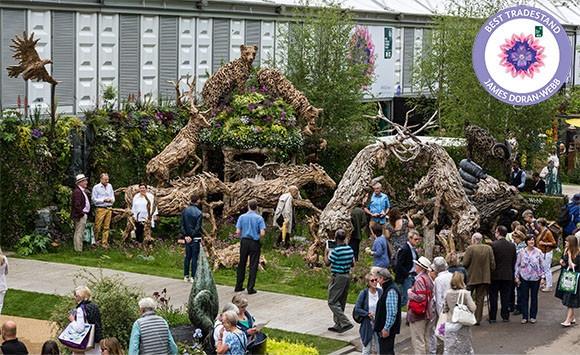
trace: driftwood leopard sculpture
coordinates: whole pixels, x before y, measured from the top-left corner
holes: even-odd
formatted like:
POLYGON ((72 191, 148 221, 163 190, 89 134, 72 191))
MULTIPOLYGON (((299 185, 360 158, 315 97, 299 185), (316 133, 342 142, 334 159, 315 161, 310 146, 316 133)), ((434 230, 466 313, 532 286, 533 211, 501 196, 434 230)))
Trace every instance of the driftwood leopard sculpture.
POLYGON ((299 117, 305 120, 307 122, 302 132, 308 135, 312 135, 312 131, 316 129, 316 120, 322 112, 322 110, 311 105, 308 99, 303 93, 296 89, 292 83, 277 69, 271 69, 265 68, 260 70, 257 75, 259 84, 265 87, 275 96, 283 99, 295 109, 299 117))
POLYGON ((256 56, 257 50, 257 46, 252 46, 240 45, 241 57, 224 65, 208 79, 203 88, 202 95, 204 103, 209 109, 217 109, 221 100, 236 88, 244 92, 245 84, 248 79, 252 69, 252 64, 256 56))

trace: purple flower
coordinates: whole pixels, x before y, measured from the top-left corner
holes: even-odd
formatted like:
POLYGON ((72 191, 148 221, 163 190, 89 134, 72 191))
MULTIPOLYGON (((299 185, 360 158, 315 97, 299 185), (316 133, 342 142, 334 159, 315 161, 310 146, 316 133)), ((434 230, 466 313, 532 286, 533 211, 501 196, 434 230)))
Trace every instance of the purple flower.
POLYGON ((34 128, 31 133, 31 134, 34 139, 38 139, 42 137, 43 136, 43 132, 40 129, 34 128))
POLYGON ((254 111, 257 107, 258 106, 252 103, 248 105, 248 108, 250 112, 254 111))
POLYGON ((260 92, 265 93, 269 92, 268 91, 267 87, 263 85, 260 87, 260 92))
POLYGON ((281 121, 285 121, 286 119, 286 112, 284 111, 282 111, 280 115, 280 119, 281 121))
POLYGON ((253 86, 249 88, 249 92, 251 93, 255 93, 257 90, 255 89, 257 88, 253 86))

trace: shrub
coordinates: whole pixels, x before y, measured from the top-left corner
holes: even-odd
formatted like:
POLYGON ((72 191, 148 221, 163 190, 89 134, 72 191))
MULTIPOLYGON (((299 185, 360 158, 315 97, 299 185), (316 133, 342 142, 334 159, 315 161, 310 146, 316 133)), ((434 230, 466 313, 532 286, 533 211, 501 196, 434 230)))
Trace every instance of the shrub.
POLYGON ((17 254, 21 256, 28 256, 34 254, 43 253, 47 252, 51 244, 51 239, 49 235, 36 233, 34 234, 26 235, 20 238, 20 239, 16 245, 17 254))
MULTIPOLYGON (((123 279, 118 276, 103 276, 102 273, 97 275, 86 271, 77 277, 92 291, 92 302, 99 306, 101 317, 103 338, 115 336, 124 348, 128 347, 132 326, 135 320, 139 318, 138 305, 138 300, 143 296, 141 292, 127 286, 123 283, 123 279)), ((59 334, 69 323, 68 316, 71 310, 76 306, 72 298, 64 301, 55 308, 50 320, 54 323, 59 334)))
POLYGON ((538 194, 529 194, 523 193, 522 195, 526 200, 532 207, 534 214, 536 218, 543 217, 550 221, 555 221, 559 223, 560 214, 561 208, 568 202, 564 196, 557 196, 538 194))
POLYGON ((170 327, 173 327, 190 324, 188 315, 187 310, 182 307, 175 308, 169 304, 171 298, 167 294, 167 290, 164 288, 161 292, 157 292, 157 291, 153 293, 153 298, 157 301, 158 305, 156 312, 157 314, 166 320, 170 327))
POLYGON ((277 340, 269 338, 267 341, 267 350, 268 354, 277 355, 318 355, 319 353, 316 348, 305 345, 302 343, 293 343, 282 340, 277 340))

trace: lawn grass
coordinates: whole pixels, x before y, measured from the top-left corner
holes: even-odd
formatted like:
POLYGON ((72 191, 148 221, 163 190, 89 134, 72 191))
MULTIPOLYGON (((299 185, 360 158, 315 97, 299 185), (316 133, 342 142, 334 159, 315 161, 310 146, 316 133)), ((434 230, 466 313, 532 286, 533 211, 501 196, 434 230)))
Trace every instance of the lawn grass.
POLYGON ((2 311, 2 315, 7 315, 44 320, 49 320, 52 312, 56 305, 62 301, 64 297, 60 296, 19 290, 13 289, 9 289, 6 294, 2 311))
MULTIPOLYGON (((101 248, 85 250, 82 254, 77 253, 68 245, 62 246, 54 252, 29 256, 32 259, 83 266, 101 267, 111 269, 178 279, 182 278, 183 248, 173 243, 158 244, 147 256, 141 249, 119 248, 112 248, 107 251, 101 248)), ((312 269, 307 266, 302 255, 297 253, 287 256, 272 247, 272 236, 268 236, 263 246, 262 253, 267 261, 266 270, 258 272, 257 283, 258 290, 322 299, 327 299, 327 287, 330 273, 328 268, 318 268, 312 269)), ((214 271, 214 277, 217 284, 234 287, 236 279, 236 269, 221 269, 214 271)), ((361 254, 361 261, 357 267, 355 274, 363 275, 370 265, 370 257, 361 254)), ((363 284, 352 282, 348 298, 348 303, 354 303, 363 284)))

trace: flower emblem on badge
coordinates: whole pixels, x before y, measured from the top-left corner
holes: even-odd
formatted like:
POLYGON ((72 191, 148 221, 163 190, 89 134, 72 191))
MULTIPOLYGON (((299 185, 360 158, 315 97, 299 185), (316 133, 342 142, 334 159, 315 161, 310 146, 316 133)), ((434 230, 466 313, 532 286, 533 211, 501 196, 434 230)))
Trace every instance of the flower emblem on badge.
POLYGON ((522 34, 518 35, 514 33, 511 38, 505 40, 505 43, 500 46, 501 52, 498 56, 501 58, 500 65, 506 68, 506 72, 511 73, 512 77, 518 77, 525 79, 526 77, 533 78, 535 72, 539 72, 539 68, 544 66, 544 47, 540 45, 539 40, 534 38, 531 34, 527 35, 522 34))

